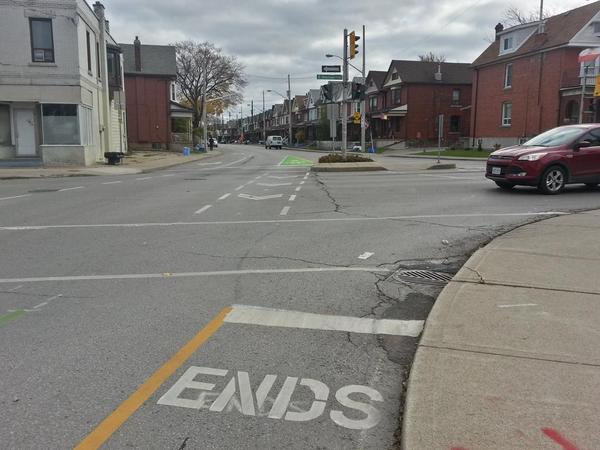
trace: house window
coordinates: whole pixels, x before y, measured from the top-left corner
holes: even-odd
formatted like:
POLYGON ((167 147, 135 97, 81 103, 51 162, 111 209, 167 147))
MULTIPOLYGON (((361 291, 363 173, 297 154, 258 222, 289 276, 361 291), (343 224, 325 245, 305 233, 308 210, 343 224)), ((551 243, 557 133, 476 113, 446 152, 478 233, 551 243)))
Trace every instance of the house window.
POLYGON ((507 51, 513 48, 513 37, 507 37, 503 39, 503 50, 507 51))
POLYGON ((397 80, 399 77, 398 73, 397 72, 393 72, 391 76, 392 81, 393 80, 397 80))
POLYGON ((81 145, 91 145, 94 143, 93 126, 92 120, 93 114, 93 110, 87 107, 81 106, 79 111, 80 115, 81 145))
POLYGON ((452 94, 452 105, 460 105, 460 93, 461 93, 460 89, 453 89, 452 94))
POLYGON ((92 65, 91 46, 90 33, 86 29, 86 40, 87 60, 87 65, 88 71, 91 75, 92 71, 92 65))
POLYGON ((593 25, 593 33, 597 35, 599 35, 600 33, 600 22, 595 22, 591 25, 593 25))
POLYGON ((505 67, 504 87, 505 88, 511 88, 512 86, 512 71, 513 67, 512 64, 507 64, 505 67))
POLYGON ((401 101, 401 91, 400 89, 396 89, 392 91, 393 101, 394 104, 399 104, 401 101))
POLYGON ((175 83, 171 83, 171 99, 172 101, 176 101, 176 87, 175 83))
POLYGON ((78 113, 78 105, 74 104, 45 104, 41 105, 42 115, 43 144, 47 145, 80 145, 80 139, 78 113))
POLYGON ((512 122, 512 103, 502 103, 502 126, 505 127, 510 127, 512 122))
POLYGON ((120 57, 119 53, 115 50, 109 48, 107 51, 107 62, 108 80, 109 86, 121 88, 121 74, 120 57))
POLYGON ((369 98, 369 104, 370 110, 376 110, 377 108, 377 97, 375 96, 373 96, 369 98))
POLYGON ((451 116, 450 118, 449 131, 455 133, 460 132, 460 126, 461 122, 460 120, 460 116, 451 116))
POLYGON ((101 74, 100 57, 99 44, 100 43, 96 42, 96 54, 97 78, 101 79, 101 74))
POLYGON ((575 100, 571 100, 566 104, 565 115, 565 123, 578 123, 579 119, 579 103, 575 100))
POLYGON ((11 131, 10 110, 8 104, 0 104, 0 145, 11 145, 11 131))
POLYGON ((54 56, 53 36, 51 19, 44 19, 30 18, 30 30, 32 53, 32 62, 44 62, 51 63, 55 61, 54 56))

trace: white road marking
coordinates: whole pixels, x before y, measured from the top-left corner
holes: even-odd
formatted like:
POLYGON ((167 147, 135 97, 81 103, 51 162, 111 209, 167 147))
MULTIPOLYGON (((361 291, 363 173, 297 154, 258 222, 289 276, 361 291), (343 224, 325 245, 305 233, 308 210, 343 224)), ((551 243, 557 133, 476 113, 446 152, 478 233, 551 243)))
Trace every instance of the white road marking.
POLYGON ((25 197, 31 196, 31 194, 22 194, 24 195, 19 195, 15 196, 7 197, 0 198, 0 200, 4 200, 20 198, 25 197))
POLYGON ((523 307, 538 306, 538 304, 528 303, 525 303, 521 304, 511 304, 501 305, 497 305, 498 308, 504 308, 523 307))
POLYGON ((247 194, 241 193, 243 194, 238 194, 238 197, 253 200, 264 200, 269 199, 280 198, 284 195, 282 194, 276 194, 261 196, 255 196, 247 194))
POLYGON ((218 198, 218 201, 224 200, 225 199, 231 195, 231 193, 226 193, 228 194, 225 194, 222 196, 218 198))
POLYGON ((296 195, 294 194, 292 195, 290 195, 289 200, 290 202, 295 200, 296 199, 296 195))
POLYGON ((279 179, 284 179, 297 178, 298 176, 298 175, 280 176, 272 175, 268 177, 270 178, 279 179))
POLYGON ((305 184, 305 181, 302 181, 298 184, 303 185, 305 184))
POLYGON ((42 307, 46 305, 52 301, 61 297, 62 297, 62 294, 59 294, 52 297, 51 297, 45 301, 35 306, 34 305, 34 310, 37 310, 42 307))
POLYGON ((303 178, 303 180, 307 180, 308 179, 308 175, 305 175, 303 178))
POLYGON ((290 206, 287 206, 283 207, 283 208, 280 213, 281 216, 286 216, 288 213, 290 209, 290 206))
POLYGON ((419 176, 426 177, 438 178, 451 179, 463 180, 467 178, 463 177, 461 177, 445 175, 424 174, 423 174, 419 174, 419 176))
MULTIPOLYGON (((214 221, 176 222, 125 223, 85 224, 78 224, 11 226, 0 226, 0 231, 33 231, 51 229, 104 228, 130 228, 153 227, 188 226, 227 225, 250 225, 271 223, 284 224, 310 223, 327 222, 350 222, 373 221, 403 220, 422 219, 441 219, 495 217, 523 217, 554 216, 571 215, 567 212, 526 212, 524 213, 490 213, 468 214, 409 215, 403 216, 359 217, 327 218, 304 219, 268 220, 214 221)), ((239 194, 238 196, 243 198, 252 197, 245 194, 239 194)), ((284 194, 278 194, 279 197, 284 194)))
POLYGON ((234 305, 231 312, 225 317, 224 322, 274 327, 293 328, 348 332, 368 334, 380 334, 415 337, 419 336, 423 328, 424 320, 399 320, 362 318, 343 316, 327 315, 243 305, 234 305))
POLYGON ((135 179, 139 181, 143 180, 147 180, 153 178, 152 176, 148 176, 150 177, 145 177, 137 178, 135 179))
POLYGON ((298 192, 301 190, 301 186, 299 186, 295 188, 295 191, 298 192))
POLYGON ((112 181, 110 182, 106 182, 100 183, 103 185, 108 185, 122 183, 122 181, 112 181))
POLYGON ((23 285, 19 285, 17 286, 12 288, 7 291, 9 292, 13 292, 23 287, 23 285))
POLYGON ((75 276, 27 277, 29 278, 0 278, 0 284, 67 281, 121 280, 158 279, 181 278, 216 276, 229 276, 277 274, 321 273, 336 272, 356 272, 379 273, 390 273, 389 269, 374 267, 323 267, 319 268, 311 267, 309 268, 277 269, 253 269, 198 272, 134 274, 85 275, 75 276))
POLYGON ((78 187, 64 188, 57 191, 60 192, 61 192, 73 190, 82 189, 85 187, 83 186, 76 186, 78 187))
POLYGON ((205 211, 212 207, 212 205, 205 205, 205 206, 196 211, 194 214, 200 214, 205 211))
POLYGON ((291 185, 293 183, 286 182, 284 183, 257 183, 257 185, 262 186, 270 187, 287 186, 291 185))
POLYGON ((238 191, 244 188, 245 186, 246 185, 242 185, 237 187, 236 186, 235 191, 238 191))
POLYGON ((219 165, 223 163, 221 162, 210 162, 206 163, 198 163, 197 165, 201 166, 208 165, 219 165))
POLYGON ((34 309, 37 309, 43 306, 47 305, 47 302, 43 302, 39 304, 35 306, 34 305, 34 309))
MULTIPOLYGON (((242 158, 233 162, 229 163, 219 167, 207 167, 203 169, 214 169, 231 168, 229 167, 238 163, 252 159, 254 157, 245 157, 243 158, 242 158)), ((202 163, 198 163, 198 165, 204 164, 202 163)))
POLYGON ((308 176, 309 176, 310 172, 306 172, 305 175, 308 176))
POLYGON ((163 177, 172 177, 177 175, 175 174, 166 174, 162 175, 159 176, 163 177))
POLYGON ((372 252, 365 252, 357 257, 359 258, 357 259, 365 260, 371 257, 374 253, 372 252))

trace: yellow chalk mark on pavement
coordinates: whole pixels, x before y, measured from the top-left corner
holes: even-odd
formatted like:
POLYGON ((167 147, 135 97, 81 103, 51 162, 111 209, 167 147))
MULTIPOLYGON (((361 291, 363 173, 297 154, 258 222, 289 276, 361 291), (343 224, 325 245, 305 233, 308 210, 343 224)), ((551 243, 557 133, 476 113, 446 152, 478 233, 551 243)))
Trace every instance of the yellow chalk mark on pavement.
POLYGON ((180 367, 223 325, 225 316, 233 309, 229 307, 224 309, 208 323, 205 327, 154 373, 128 398, 122 403, 76 446, 74 450, 88 450, 97 449, 101 446, 145 403, 166 380, 180 367))

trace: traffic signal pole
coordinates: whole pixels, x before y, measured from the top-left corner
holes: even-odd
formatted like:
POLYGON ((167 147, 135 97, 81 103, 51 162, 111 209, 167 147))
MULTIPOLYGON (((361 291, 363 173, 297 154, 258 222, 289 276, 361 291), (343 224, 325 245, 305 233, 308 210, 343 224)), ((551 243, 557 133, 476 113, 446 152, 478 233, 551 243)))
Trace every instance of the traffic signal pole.
POLYGON ((347 29, 344 29, 343 42, 343 69, 342 92, 342 155, 344 160, 346 159, 347 143, 347 111, 346 104, 347 100, 346 93, 346 88, 348 80, 348 50, 347 41, 348 33, 347 29))
POLYGON ((291 91, 291 87, 290 74, 288 74, 288 92, 287 90, 288 97, 289 119, 289 132, 288 147, 292 147, 293 138, 292 135, 293 130, 292 127, 292 110, 291 91))
MULTIPOLYGON (((366 103, 365 96, 363 93, 360 105, 361 117, 361 151, 364 152, 366 151, 366 103)), ((366 70, 365 66, 366 50, 365 27, 363 24, 362 31, 363 46, 362 51, 362 70, 363 84, 366 84, 366 70)))

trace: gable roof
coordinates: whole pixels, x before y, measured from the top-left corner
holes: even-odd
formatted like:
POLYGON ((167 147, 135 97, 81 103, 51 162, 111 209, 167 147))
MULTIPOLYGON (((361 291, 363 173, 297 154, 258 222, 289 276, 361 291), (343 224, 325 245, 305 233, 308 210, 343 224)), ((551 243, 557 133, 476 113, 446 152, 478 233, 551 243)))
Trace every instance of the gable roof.
MULTIPOLYGON (((544 33, 540 34, 536 32, 532 35, 515 51, 511 53, 499 56, 500 44, 501 39, 497 39, 473 62, 473 66, 480 66, 505 60, 551 48, 563 46, 569 43, 575 36, 600 10, 600 1, 597 1, 545 19, 544 26, 544 33)), ((499 35, 504 35, 521 26, 512 27, 502 31, 499 35)), ((532 25, 539 24, 539 21, 531 24, 532 25)))
POLYGON ((366 80, 366 82, 367 88, 370 84, 372 80, 374 84, 377 89, 381 89, 385 80, 387 73, 386 71, 373 71, 373 70, 368 73, 366 80))
POLYGON ((160 75, 171 77, 175 77, 177 72, 176 69, 176 54, 175 47, 171 46, 151 45, 141 44, 141 71, 136 71, 135 62, 134 44, 119 44, 123 51, 124 63, 124 70, 125 74, 160 75))
POLYGON ((385 78, 387 81, 389 75, 395 70, 399 75, 401 82, 406 83, 448 84, 472 84, 472 71, 471 64, 465 63, 450 63, 446 62, 439 64, 435 62, 400 60, 393 60, 390 65, 385 78), (438 72, 438 66, 440 66, 442 75, 442 80, 435 80, 435 73, 438 72))

